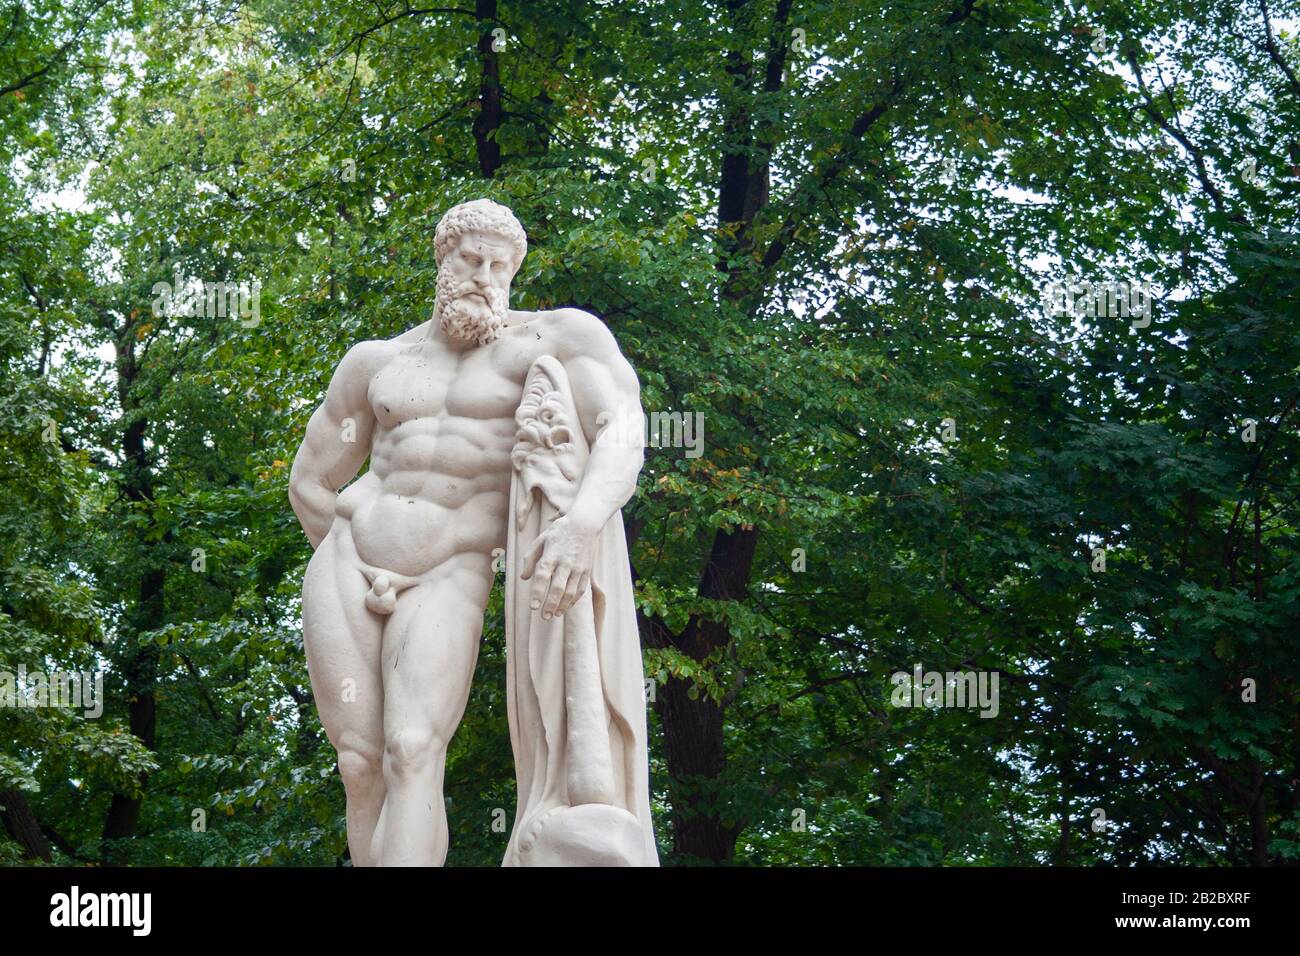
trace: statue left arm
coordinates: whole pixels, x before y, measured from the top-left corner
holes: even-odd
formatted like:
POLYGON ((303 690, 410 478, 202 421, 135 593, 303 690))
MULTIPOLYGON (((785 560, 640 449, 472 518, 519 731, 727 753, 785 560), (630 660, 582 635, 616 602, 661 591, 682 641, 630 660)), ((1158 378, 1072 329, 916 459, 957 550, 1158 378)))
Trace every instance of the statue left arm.
POLYGON ((530 605, 547 619, 567 611, 588 589, 599 534, 607 522, 632 497, 644 459, 644 429, 638 379, 607 327, 596 317, 577 309, 564 309, 558 314, 556 356, 566 367, 582 429, 592 449, 574 501, 568 512, 550 525, 525 556, 520 578, 532 581, 530 605))

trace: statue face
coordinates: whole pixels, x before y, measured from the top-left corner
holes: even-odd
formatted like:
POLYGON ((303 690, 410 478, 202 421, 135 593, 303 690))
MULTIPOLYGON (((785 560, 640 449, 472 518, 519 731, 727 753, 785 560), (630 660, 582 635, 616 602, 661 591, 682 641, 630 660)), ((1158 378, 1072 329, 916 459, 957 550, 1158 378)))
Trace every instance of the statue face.
POLYGON ((483 232, 471 231, 462 235, 455 250, 444 258, 441 268, 450 271, 464 287, 477 289, 479 295, 469 294, 469 300, 486 309, 487 304, 483 289, 496 288, 507 300, 514 271, 514 247, 506 238, 483 232))
POLYGON ((437 310, 443 330, 454 339, 480 345, 488 344, 498 336, 504 320, 514 269, 514 246, 508 239, 491 233, 470 230, 461 236, 455 248, 445 256, 440 266, 437 282, 437 310))

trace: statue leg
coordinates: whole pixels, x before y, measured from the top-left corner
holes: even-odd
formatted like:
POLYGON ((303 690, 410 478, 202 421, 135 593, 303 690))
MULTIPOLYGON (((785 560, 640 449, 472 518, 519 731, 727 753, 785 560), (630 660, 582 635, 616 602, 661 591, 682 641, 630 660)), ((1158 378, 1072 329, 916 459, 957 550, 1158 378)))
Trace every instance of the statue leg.
POLYGON ((304 579, 302 603, 304 644, 315 702, 328 737, 337 752, 339 769, 346 790, 348 842, 354 866, 375 865, 370 855, 372 837, 384 799, 385 786, 382 771, 383 735, 383 687, 380 671, 381 619, 368 611, 363 600, 369 583, 341 551, 337 536, 348 533, 347 528, 336 528, 323 540, 310 561, 304 579))
POLYGON ((383 866, 442 866, 447 855, 448 833, 443 794, 443 780, 447 747, 464 712, 477 659, 489 580, 468 584, 463 572, 411 587, 400 595, 383 635, 383 666, 385 695, 383 768, 387 793, 376 843, 383 866))

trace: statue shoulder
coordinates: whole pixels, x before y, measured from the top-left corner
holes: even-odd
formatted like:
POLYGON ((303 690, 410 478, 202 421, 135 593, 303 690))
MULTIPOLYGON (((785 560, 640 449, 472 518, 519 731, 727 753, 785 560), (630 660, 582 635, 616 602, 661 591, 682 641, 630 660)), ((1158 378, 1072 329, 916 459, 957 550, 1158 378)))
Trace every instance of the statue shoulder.
POLYGON ((380 368, 394 357, 401 348, 398 340, 367 340, 354 344, 343 357, 335 371, 335 377, 368 381, 380 368))
POLYGON ((555 336, 558 345, 557 352, 560 358, 576 355, 602 355, 618 349, 614 336, 604 322, 594 314, 578 308, 559 308, 547 313, 547 321, 555 336))

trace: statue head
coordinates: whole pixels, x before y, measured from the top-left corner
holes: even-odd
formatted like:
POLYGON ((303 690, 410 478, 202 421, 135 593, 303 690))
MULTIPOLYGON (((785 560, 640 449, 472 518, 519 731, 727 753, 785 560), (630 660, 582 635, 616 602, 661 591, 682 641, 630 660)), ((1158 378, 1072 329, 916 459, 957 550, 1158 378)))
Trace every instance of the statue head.
POLYGON ((456 205, 442 217, 435 230, 435 256, 438 267, 435 314, 444 333, 454 340, 485 346, 497 338, 503 325, 509 297, 510 284, 526 253, 527 241, 522 225, 507 207, 485 198, 456 205))

